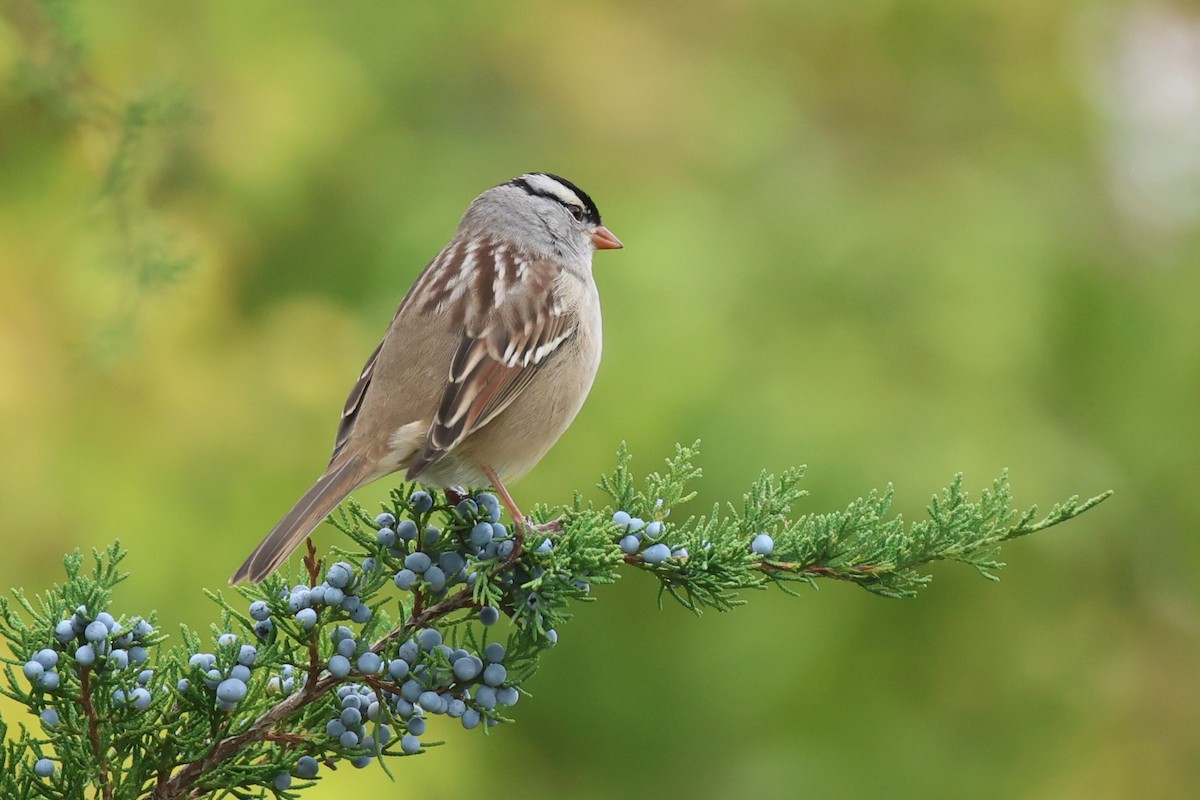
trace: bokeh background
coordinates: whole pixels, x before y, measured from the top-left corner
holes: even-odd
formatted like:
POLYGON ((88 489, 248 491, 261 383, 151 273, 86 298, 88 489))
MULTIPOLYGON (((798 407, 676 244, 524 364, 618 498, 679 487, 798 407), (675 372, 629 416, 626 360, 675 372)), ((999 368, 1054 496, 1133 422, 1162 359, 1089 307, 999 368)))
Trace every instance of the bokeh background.
MULTIPOLYGON (((739 797, 1106 798, 1191 796, 1200 777, 1200 546, 1200 268, 1200 15, 1187 3, 888 1, 326 4, 291 0, 0 4, 0 587, 42 588, 58 578, 62 553, 120 540, 132 549, 117 609, 201 627, 214 617, 201 589, 218 586, 325 463, 343 398, 404 292, 478 191, 528 170, 558 171, 589 190, 627 249, 596 258, 607 323, 605 364, 576 425, 517 492, 523 503, 568 501, 576 487, 588 494, 624 439, 644 472, 679 442, 703 439, 706 475, 696 510, 738 496, 760 470, 808 464, 806 510, 827 511, 894 480, 898 509, 911 519, 959 469, 976 490, 1008 465, 1019 502, 1030 505, 1115 488, 1115 498, 1064 528, 1008 546, 999 585, 946 565, 919 599, 890 602, 838 584, 796 599, 768 593, 728 616, 655 608, 654 582, 632 575, 580 610, 507 726, 486 738, 439 726, 449 745, 398 765, 397 787, 378 769, 339 772, 313 799, 383 791, 441 799, 485 792, 524 797, 739 797)), ((356 495, 370 505, 386 495, 386 481, 356 495)))

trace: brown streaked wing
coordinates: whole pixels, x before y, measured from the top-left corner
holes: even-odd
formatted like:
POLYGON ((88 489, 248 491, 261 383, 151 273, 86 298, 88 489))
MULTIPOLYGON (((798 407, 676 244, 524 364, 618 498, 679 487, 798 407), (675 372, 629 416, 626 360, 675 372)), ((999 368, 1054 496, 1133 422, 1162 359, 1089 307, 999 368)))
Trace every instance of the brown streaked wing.
POLYGON ((511 403, 562 346, 575 334, 575 327, 568 322, 554 288, 561 268, 549 261, 523 259, 506 245, 493 243, 476 251, 472 289, 456 310, 455 321, 462 324, 465 331, 450 366, 448 380, 424 448, 410 465, 407 476, 410 481, 475 431, 484 426, 511 403))

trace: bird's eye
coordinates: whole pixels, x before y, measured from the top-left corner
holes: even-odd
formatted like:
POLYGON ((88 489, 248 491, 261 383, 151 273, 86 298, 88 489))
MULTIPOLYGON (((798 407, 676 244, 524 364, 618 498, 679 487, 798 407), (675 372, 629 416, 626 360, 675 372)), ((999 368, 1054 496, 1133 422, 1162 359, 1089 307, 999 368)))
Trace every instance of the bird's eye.
POLYGON ((585 211, 582 207, 573 205, 567 206, 569 212, 576 221, 581 222, 585 219, 585 211))

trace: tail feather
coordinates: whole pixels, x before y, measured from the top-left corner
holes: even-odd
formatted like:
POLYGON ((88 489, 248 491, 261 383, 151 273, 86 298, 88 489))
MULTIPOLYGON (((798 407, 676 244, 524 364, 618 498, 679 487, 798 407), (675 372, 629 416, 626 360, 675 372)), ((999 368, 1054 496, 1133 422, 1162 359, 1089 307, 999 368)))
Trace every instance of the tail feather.
POLYGON ((287 514, 281 519, 230 579, 230 585, 245 581, 258 583, 278 567, 348 494, 360 485, 366 477, 359 458, 353 456, 337 465, 332 465, 305 493, 287 514))

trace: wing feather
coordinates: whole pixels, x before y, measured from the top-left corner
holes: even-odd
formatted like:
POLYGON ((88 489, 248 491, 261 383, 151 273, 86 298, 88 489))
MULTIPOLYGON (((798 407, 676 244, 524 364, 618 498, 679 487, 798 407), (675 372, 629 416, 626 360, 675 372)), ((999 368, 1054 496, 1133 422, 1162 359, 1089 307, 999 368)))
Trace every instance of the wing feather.
POLYGON ((336 460, 350 438, 359 412, 368 388, 371 382, 378 357, 383 345, 382 339, 368 359, 358 379, 349 394, 342 413, 332 455, 330 460, 331 464, 336 460))
MULTIPOLYGON (((490 243, 471 252, 474 288, 460 313, 464 332, 450 365, 447 384, 443 392, 424 447, 410 465, 407 476, 411 480, 507 408, 577 331, 560 303, 556 289, 561 269, 551 261, 524 258, 506 244, 490 243)), ((437 306, 438 295, 432 296, 427 303, 437 306)))

